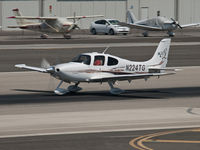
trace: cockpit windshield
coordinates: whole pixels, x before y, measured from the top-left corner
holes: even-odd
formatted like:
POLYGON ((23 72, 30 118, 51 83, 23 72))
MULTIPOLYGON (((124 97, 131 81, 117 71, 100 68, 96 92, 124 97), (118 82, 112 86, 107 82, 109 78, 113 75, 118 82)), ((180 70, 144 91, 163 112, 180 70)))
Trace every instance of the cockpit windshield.
POLYGON ((119 21, 117 20, 109 20, 109 24, 110 23, 113 25, 118 25, 119 21))
POLYGON ((80 55, 72 59, 72 62, 83 63, 87 65, 90 65, 91 60, 91 56, 87 55, 80 55))

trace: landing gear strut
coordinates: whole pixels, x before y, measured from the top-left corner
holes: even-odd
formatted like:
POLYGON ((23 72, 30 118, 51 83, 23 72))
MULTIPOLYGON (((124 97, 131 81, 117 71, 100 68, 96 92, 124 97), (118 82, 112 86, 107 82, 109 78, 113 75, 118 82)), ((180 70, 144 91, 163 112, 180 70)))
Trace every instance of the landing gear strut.
POLYGON ((110 88, 110 93, 114 95, 119 95, 124 92, 124 90, 117 88, 116 89, 113 85, 113 82, 108 82, 109 85, 111 89, 110 88))

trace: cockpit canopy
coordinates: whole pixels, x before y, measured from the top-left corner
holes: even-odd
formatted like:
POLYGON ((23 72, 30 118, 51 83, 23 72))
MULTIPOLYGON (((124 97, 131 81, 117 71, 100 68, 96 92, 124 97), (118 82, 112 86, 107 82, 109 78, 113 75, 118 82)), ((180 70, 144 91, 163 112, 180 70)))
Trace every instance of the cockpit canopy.
POLYGON ((83 54, 79 55, 73 59, 72 58, 72 62, 82 63, 87 65, 100 66, 105 66, 105 65, 109 66, 113 66, 118 64, 119 63, 118 59, 111 56, 110 55, 102 54, 96 53, 98 54, 92 55, 94 54, 88 55, 90 54, 83 54))
POLYGON ((89 55, 79 55, 73 59, 72 58, 72 62, 85 63, 83 64, 90 65, 91 60, 91 56, 89 55))

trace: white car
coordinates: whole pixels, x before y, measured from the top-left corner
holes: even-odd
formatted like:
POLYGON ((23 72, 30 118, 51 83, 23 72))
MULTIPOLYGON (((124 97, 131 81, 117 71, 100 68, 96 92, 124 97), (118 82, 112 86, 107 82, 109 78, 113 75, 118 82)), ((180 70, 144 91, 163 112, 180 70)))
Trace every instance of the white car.
POLYGON ((101 19, 103 20, 98 20, 94 22, 92 22, 90 28, 90 32, 94 35, 100 33, 110 34, 111 35, 118 34, 120 33, 125 35, 129 33, 130 29, 130 28, 123 26, 118 25, 119 21, 114 19, 101 19))

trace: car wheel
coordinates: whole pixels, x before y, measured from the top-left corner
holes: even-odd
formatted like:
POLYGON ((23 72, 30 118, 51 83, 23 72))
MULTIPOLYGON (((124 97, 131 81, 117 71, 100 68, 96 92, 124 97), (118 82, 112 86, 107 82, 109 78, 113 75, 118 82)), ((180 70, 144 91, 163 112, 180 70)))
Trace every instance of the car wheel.
POLYGON ((123 35, 127 35, 127 33, 123 33, 123 35))
POLYGON ((114 35, 115 34, 113 29, 110 29, 109 32, 110 35, 114 35))
POLYGON ((96 31, 97 30, 93 28, 91 31, 92 34, 95 35, 97 34, 96 31))

